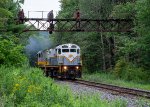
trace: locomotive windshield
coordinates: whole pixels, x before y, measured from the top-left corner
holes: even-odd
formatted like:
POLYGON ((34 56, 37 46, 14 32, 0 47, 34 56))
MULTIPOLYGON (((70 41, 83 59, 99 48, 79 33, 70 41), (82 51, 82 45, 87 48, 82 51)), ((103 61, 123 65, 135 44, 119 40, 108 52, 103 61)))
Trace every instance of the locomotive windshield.
POLYGON ((77 52, 77 50, 75 49, 62 49, 63 54, 64 53, 71 52, 77 52))
POLYGON ((69 52, 69 49, 62 49, 62 52, 66 53, 64 52, 69 52))
POLYGON ((76 52, 76 49, 70 49, 70 52, 76 52))

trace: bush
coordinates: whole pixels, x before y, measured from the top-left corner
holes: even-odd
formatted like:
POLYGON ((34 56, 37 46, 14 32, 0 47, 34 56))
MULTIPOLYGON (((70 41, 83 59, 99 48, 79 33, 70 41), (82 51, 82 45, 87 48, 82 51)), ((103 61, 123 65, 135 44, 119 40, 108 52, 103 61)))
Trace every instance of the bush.
POLYGON ((8 64, 6 65, 20 66, 24 64, 25 61, 26 63, 26 59, 27 60, 25 56, 22 52, 23 50, 23 46, 19 45, 17 45, 14 43, 12 41, 0 38, 0 42, 1 40, 0 45, 0 65, 5 64, 5 65, 8 64))
POLYGON ((114 69, 114 73, 117 77, 121 78, 123 74, 125 71, 125 69, 123 69, 127 66, 127 62, 126 64, 125 60, 118 60, 116 64, 114 69))
POLYGON ((53 81, 51 79, 44 77, 42 71, 38 69, 32 68, 28 68, 28 70, 25 69, 27 68, 23 68, 15 69, 14 67, 10 68, 1 67, 0 69, 1 73, 1 82, 0 86, 1 86, 0 92, 6 100, 4 101, 6 101, 4 105, 10 105, 8 104, 10 103, 14 105, 16 106, 23 105, 32 106, 41 105, 52 105, 58 103, 62 104, 69 105, 69 101, 68 103, 67 100, 69 96, 65 94, 66 90, 64 89, 59 89, 61 88, 54 84, 53 85, 53 81), (63 96, 63 100, 62 98, 63 96), (6 102, 10 102, 8 103, 6 102))
POLYGON ((140 68, 134 65, 133 63, 125 61, 123 58, 122 60, 118 60, 118 61, 115 66, 114 73, 116 77, 124 79, 129 81, 140 82, 148 82, 149 78, 148 73, 142 68, 140 68))
POLYGON ((0 68, 0 95, 1 95, 0 99, 1 105, 8 107, 20 106, 23 107, 25 106, 30 107, 78 107, 92 107, 90 106, 96 107, 100 107, 98 106, 105 107, 109 107, 124 106, 125 103, 121 101, 122 102, 115 102, 117 101, 109 102, 105 100, 100 100, 98 95, 98 97, 85 96, 77 96, 72 94, 68 89, 61 86, 56 85, 52 79, 45 77, 44 77, 42 72, 40 69, 27 67, 18 68, 12 67, 8 68, 8 67, 3 66, 1 67, 0 68))

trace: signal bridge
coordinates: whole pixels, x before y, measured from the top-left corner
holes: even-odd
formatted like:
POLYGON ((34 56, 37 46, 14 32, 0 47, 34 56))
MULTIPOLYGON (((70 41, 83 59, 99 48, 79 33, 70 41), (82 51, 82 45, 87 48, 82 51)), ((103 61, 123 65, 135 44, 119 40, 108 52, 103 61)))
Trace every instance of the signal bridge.
POLYGON ((43 18, 47 15, 48 11, 29 11, 27 17, 28 18, 22 18, 21 21, 17 18, 14 20, 17 22, 23 22, 22 24, 26 23, 26 28, 22 30, 24 31, 22 32, 33 31, 49 31, 50 33, 55 32, 131 32, 133 27, 133 20, 131 19, 96 19, 82 19, 84 18, 77 19, 73 18, 67 19, 59 19, 55 18, 49 21, 47 18, 43 18), (30 18, 31 16, 29 15, 33 15, 33 12, 41 14, 37 16, 41 16, 41 18, 30 18))
POLYGON ((27 31, 46 31, 63 32, 76 32, 74 31, 83 32, 128 32, 132 31, 133 23, 131 19, 78 19, 80 20, 72 19, 52 19, 51 21, 47 21, 47 19, 45 18, 25 18, 24 21, 29 23, 29 25, 24 29, 25 33, 27 31), (53 22, 53 25, 49 24, 53 22))
MULTIPOLYGON (((132 31, 133 23, 134 22, 130 19, 81 19, 83 18, 77 19, 56 19, 56 18, 49 21, 48 22, 47 18, 42 18, 45 16, 45 12, 47 14, 49 13, 46 11, 34 11, 34 12, 39 13, 41 14, 37 16, 41 16, 41 18, 29 18, 30 16, 30 12, 33 12, 33 11, 29 11, 28 14, 28 18, 25 18, 24 21, 28 23, 30 25, 26 27, 27 28, 23 30, 26 32, 27 31, 46 31, 53 32, 51 31, 58 32, 77 32, 75 31, 82 32, 128 32, 132 31)), ((56 12, 55 15, 57 14, 56 12)))

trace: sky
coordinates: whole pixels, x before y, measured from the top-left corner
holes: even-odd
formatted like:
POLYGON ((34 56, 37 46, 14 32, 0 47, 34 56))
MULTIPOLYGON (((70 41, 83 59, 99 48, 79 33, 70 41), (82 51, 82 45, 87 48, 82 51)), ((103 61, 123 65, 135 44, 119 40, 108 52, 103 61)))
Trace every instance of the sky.
POLYGON ((47 12, 43 12, 43 18, 46 18, 47 16, 48 11, 53 10, 54 12, 54 16, 56 16, 56 15, 60 9, 60 5, 59 0, 25 0, 25 2, 23 6, 22 6, 24 10, 26 18, 27 17, 29 16, 31 18, 42 18, 42 12, 34 12, 37 11, 45 11, 47 12), (28 12, 29 11, 31 12, 28 12))

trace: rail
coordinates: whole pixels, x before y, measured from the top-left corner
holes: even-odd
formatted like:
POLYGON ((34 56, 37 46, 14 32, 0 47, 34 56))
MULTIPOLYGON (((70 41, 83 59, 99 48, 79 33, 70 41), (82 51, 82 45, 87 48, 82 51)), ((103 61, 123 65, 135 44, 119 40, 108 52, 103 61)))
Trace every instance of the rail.
POLYGON ((138 96, 150 99, 150 91, 135 89, 131 88, 127 88, 113 85, 106 84, 93 82, 89 81, 81 80, 78 80, 74 81, 69 81, 71 82, 80 84, 92 87, 101 88, 99 89, 104 89, 112 91, 119 92, 120 94, 123 93, 121 94, 126 94, 136 96, 138 96))

